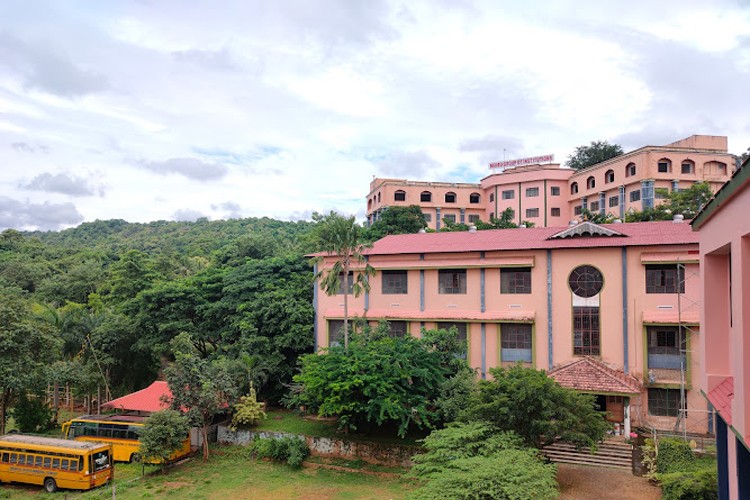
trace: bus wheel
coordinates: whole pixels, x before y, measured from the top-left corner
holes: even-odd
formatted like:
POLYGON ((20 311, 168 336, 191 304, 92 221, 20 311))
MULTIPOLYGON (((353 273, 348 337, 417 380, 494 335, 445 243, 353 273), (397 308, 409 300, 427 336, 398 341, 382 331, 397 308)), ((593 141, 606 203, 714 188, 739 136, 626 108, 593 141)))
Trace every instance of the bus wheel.
POLYGON ((53 493, 57 491, 57 485, 54 479, 50 477, 46 477, 44 481, 43 486, 45 491, 49 493, 53 493))
POLYGON ((137 463, 141 462, 141 457, 139 453, 135 453, 131 454, 129 462, 132 463, 137 463))

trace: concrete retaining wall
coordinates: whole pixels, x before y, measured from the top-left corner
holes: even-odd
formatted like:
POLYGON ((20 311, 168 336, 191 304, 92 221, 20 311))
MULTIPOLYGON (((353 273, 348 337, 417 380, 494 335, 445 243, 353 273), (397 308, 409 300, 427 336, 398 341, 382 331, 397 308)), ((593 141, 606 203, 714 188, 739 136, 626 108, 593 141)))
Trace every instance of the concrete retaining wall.
POLYGON ((411 457, 421 451, 420 447, 403 445, 386 445, 377 443, 353 441, 326 437, 314 437, 287 433, 241 430, 233 431, 226 426, 218 426, 218 443, 248 445, 255 437, 264 438, 301 437, 305 440, 313 455, 350 459, 359 459, 369 463, 391 466, 411 467, 411 457))

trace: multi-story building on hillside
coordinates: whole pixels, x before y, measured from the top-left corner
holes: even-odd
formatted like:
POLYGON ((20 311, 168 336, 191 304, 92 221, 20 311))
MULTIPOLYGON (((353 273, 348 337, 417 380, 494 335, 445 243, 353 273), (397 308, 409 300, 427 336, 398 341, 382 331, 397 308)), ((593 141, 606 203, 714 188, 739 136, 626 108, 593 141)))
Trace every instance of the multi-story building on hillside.
MULTIPOLYGON (((370 280, 370 292, 348 300, 350 317, 360 317, 373 324, 387 319, 394 335, 420 335, 422 330, 455 326, 467 345, 467 360, 482 378, 490 376, 489 368, 521 362, 527 366, 546 370, 562 384, 596 395, 599 403, 624 432, 633 424, 671 430, 679 422, 692 432, 707 432, 706 402, 695 389, 692 374, 696 373, 699 311, 698 236, 688 224, 678 221, 601 225, 585 222, 570 226, 386 236, 367 251, 368 261, 378 272, 370 280)), ((318 291, 315 297, 315 337, 318 350, 340 341, 344 314, 343 295, 328 296, 318 291)), ((318 264, 318 272, 332 266, 332 257, 318 264)))
POLYGON ((693 220, 692 225, 700 233, 700 259, 702 271, 702 292, 703 300, 701 316, 702 334, 697 345, 702 360, 695 384, 715 409, 717 415, 716 422, 717 457, 720 499, 750 499, 750 219, 746 216, 750 204, 750 159, 735 174, 732 179, 717 192, 714 198, 693 220))
POLYGON ((478 184, 462 183, 453 184, 408 181, 403 179, 373 179, 367 198, 367 223, 376 222, 381 212, 391 206, 420 205, 430 228, 439 230, 446 217, 451 221, 469 224, 479 219, 488 221, 491 215, 497 215, 509 208, 513 210, 515 222, 530 221, 537 227, 560 226, 579 218, 584 209, 621 218, 630 210, 638 211, 656 206, 671 191, 683 189, 699 181, 708 181, 715 191, 730 178, 735 158, 727 152, 727 137, 695 135, 664 146, 646 146, 620 156, 578 171, 552 164, 527 165, 506 169, 483 178, 478 184))

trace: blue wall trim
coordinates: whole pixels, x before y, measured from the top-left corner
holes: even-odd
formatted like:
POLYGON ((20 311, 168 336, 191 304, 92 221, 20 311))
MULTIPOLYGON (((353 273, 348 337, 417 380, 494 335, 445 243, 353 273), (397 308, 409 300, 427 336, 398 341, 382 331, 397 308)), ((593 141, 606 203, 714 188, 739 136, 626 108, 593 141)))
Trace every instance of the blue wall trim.
POLYGON ((553 367, 553 331, 552 308, 552 252, 548 248, 547 253, 547 305, 548 327, 548 368, 550 371, 553 367))
POLYGON ((486 324, 482 322, 481 327, 481 378, 486 380, 486 324))
POLYGON ((623 319, 623 370, 625 374, 629 373, 629 359, 628 326, 628 298, 627 275, 627 248, 623 246, 621 251, 622 261, 622 297, 623 319))
POLYGON ((481 267, 480 272, 480 309, 483 314, 486 311, 485 292, 485 269, 481 267))
MULTIPOLYGON (((318 313, 318 292, 318 282, 315 278, 313 285, 313 306, 314 312, 313 323, 314 345, 314 352, 318 352, 318 325, 317 321, 318 313)), ((316 276, 318 272, 318 266, 316 262, 313 268, 314 276, 316 276)))
POLYGON ((425 283, 424 270, 420 270, 420 310, 422 313, 425 309, 425 283))

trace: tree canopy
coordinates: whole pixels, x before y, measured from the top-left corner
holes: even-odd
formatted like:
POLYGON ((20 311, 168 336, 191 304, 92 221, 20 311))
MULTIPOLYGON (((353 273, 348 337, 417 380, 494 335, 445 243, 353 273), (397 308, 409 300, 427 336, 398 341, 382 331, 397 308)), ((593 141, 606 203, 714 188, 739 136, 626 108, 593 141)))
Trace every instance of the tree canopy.
POLYGON ((519 435, 527 446, 540 447, 559 439, 580 446, 594 447, 603 438, 608 427, 602 413, 595 409, 593 396, 562 387, 543 371, 526 368, 517 365, 509 368, 490 368, 492 380, 480 380, 478 390, 460 419, 467 421, 475 420, 488 422, 500 431, 512 431, 519 435))
POLYGON ((575 151, 570 155, 565 163, 565 165, 575 170, 579 170, 602 162, 623 154, 623 150, 621 146, 617 144, 610 144, 605 140, 603 141, 593 141, 588 145, 584 145, 576 147, 575 151))
POLYGON ((366 236, 371 242, 387 235, 418 233, 421 229, 425 229, 427 225, 424 214, 419 206, 414 205, 404 207, 398 206, 389 207, 381 213, 380 217, 368 228, 366 236))
POLYGON ((448 378, 456 373, 456 367, 465 363, 460 358, 460 351, 451 349, 451 336, 455 339, 455 329, 438 336, 427 334, 421 339, 408 335, 402 338, 389 336, 387 324, 381 324, 375 331, 352 334, 348 350, 340 346, 331 347, 325 353, 308 355, 301 358, 301 372, 293 378, 302 388, 290 397, 290 407, 305 406, 307 410, 323 416, 338 416, 340 428, 366 433, 372 426, 393 425, 398 426, 398 435, 402 437, 412 428, 430 429, 441 419, 434 403, 440 393, 440 387, 448 378))

